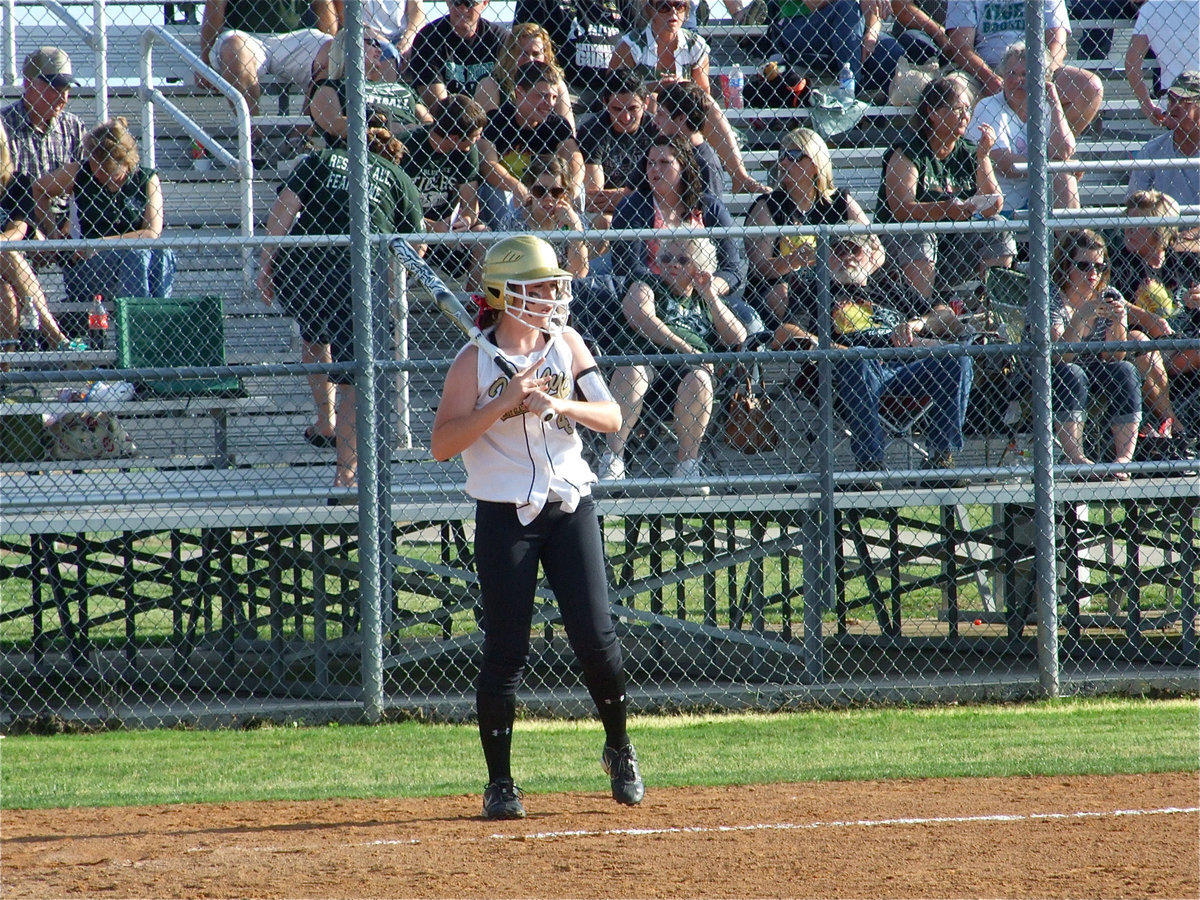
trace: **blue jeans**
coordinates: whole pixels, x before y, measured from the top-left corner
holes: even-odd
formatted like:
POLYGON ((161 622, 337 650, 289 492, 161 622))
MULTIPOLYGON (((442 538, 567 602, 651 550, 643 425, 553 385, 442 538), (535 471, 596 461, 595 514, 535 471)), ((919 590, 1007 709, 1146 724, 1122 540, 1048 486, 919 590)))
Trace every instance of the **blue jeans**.
POLYGON ((68 300, 74 302, 88 302, 98 293, 109 299, 117 297, 171 297, 176 266, 174 251, 168 249, 114 249, 104 250, 64 268, 64 281, 68 300))
POLYGON ((888 34, 881 34, 872 54, 865 63, 861 60, 864 25, 858 0, 836 0, 817 11, 777 21, 772 28, 774 50, 786 64, 795 65, 805 61, 798 67, 806 71, 812 68, 811 60, 820 60, 836 72, 844 62, 850 62, 858 92, 887 90, 904 51, 900 44, 888 34))
POLYGON ((1134 363, 1127 361, 1105 361, 1095 355, 1079 356, 1071 363, 1057 362, 1052 365, 1051 380, 1054 404, 1054 417, 1056 421, 1083 421, 1091 397, 1098 398, 1106 405, 1111 425, 1140 422, 1142 409, 1141 377, 1134 363))
POLYGON ((973 381, 973 360, 967 356, 938 356, 903 363, 866 359, 834 362, 835 388, 842 418, 851 432, 851 448, 856 461, 861 466, 873 468, 884 459, 888 442, 880 422, 879 409, 880 398, 884 396, 911 398, 929 397, 932 404, 926 418, 928 450, 933 454, 961 451, 963 444, 963 422, 973 381))

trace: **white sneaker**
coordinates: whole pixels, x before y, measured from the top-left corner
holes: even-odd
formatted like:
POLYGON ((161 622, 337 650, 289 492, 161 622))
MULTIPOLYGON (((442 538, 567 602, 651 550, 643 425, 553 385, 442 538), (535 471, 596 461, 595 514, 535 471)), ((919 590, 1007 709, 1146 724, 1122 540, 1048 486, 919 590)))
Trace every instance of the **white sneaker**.
POLYGON ((673 470, 672 477, 688 483, 678 488, 678 493, 687 496, 708 496, 710 492, 710 487, 702 483, 703 473, 700 460, 697 458, 680 460, 673 470))
POLYGON ((598 476, 601 481, 611 481, 624 480, 626 476, 625 464, 623 459, 612 452, 606 450, 601 455, 598 462, 598 476))

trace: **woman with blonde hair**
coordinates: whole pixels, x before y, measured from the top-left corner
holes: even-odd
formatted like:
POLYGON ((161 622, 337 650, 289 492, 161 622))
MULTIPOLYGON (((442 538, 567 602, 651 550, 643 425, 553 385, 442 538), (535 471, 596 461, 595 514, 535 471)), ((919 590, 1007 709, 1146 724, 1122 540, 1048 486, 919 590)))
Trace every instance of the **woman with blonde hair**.
MULTIPOLYGON (((37 179, 33 191, 39 221, 49 224, 51 202, 58 197, 71 197, 78 224, 78 237, 87 240, 119 241, 129 239, 160 238, 163 228, 163 201, 159 177, 155 171, 140 166, 137 144, 123 116, 99 124, 84 137, 84 161, 68 164, 37 179)), ((114 244, 114 249, 76 251, 70 264, 63 268, 68 301, 84 302, 99 294, 108 297, 171 297, 175 270, 175 255, 171 249, 126 249, 114 244)))
MULTIPOLYGON (((48 307, 46 297, 36 274, 23 254, 14 250, 5 250, 0 255, 0 341, 6 344, 15 341, 18 336, 22 306, 26 303, 31 305, 38 319, 40 332, 48 346, 61 350, 88 350, 86 343, 66 338, 48 307)), ((34 207, 32 199, 32 182, 29 176, 15 171, 4 125, 0 122, 0 240, 11 241, 23 240, 34 233, 34 207)))
POLYGON ((566 118, 574 129, 575 125, 570 92, 567 87, 562 68, 557 64, 554 46, 546 29, 536 22, 515 23, 506 39, 491 74, 482 79, 476 89, 474 98, 487 113, 499 108, 505 99, 512 99, 516 72, 522 66, 532 62, 539 62, 548 66, 556 80, 558 98, 556 102, 554 112, 566 118))
MULTIPOLYGON (((778 161, 775 169, 776 189, 755 200, 747 213, 746 224, 754 226, 809 226, 853 223, 870 224, 867 215, 849 193, 836 187, 828 147, 818 133, 806 128, 796 128, 784 135, 780 143, 778 161)), ((750 275, 750 298, 753 305, 778 323, 789 320, 789 307, 802 281, 811 278, 816 259, 816 235, 785 234, 772 236, 747 237, 745 243, 750 275)), ((868 240, 865 266, 870 276, 884 264, 884 252, 878 237, 871 235, 868 240)))

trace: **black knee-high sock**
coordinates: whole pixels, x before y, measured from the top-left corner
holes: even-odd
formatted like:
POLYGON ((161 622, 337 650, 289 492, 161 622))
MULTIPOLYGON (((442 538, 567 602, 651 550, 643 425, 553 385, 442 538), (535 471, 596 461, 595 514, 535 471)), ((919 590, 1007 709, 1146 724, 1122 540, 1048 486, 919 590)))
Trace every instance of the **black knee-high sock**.
POLYGON ((512 727, 515 717, 515 697, 477 692, 477 713, 480 738, 488 773, 489 783, 499 778, 511 778, 511 745, 512 727))
POLYGON ((630 743, 627 731, 627 706, 624 675, 618 671, 615 675, 611 674, 588 680, 589 690, 597 707, 599 717, 605 730, 607 746, 618 750, 630 743))

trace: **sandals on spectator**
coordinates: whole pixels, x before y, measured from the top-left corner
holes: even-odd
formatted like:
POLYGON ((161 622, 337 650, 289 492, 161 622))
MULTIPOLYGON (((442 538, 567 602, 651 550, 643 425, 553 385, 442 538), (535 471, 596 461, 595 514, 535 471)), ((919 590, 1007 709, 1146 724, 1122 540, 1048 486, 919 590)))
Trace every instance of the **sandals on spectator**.
POLYGON ((304 439, 311 445, 319 449, 336 449, 336 437, 324 435, 315 430, 314 426, 308 426, 304 432, 304 439))

